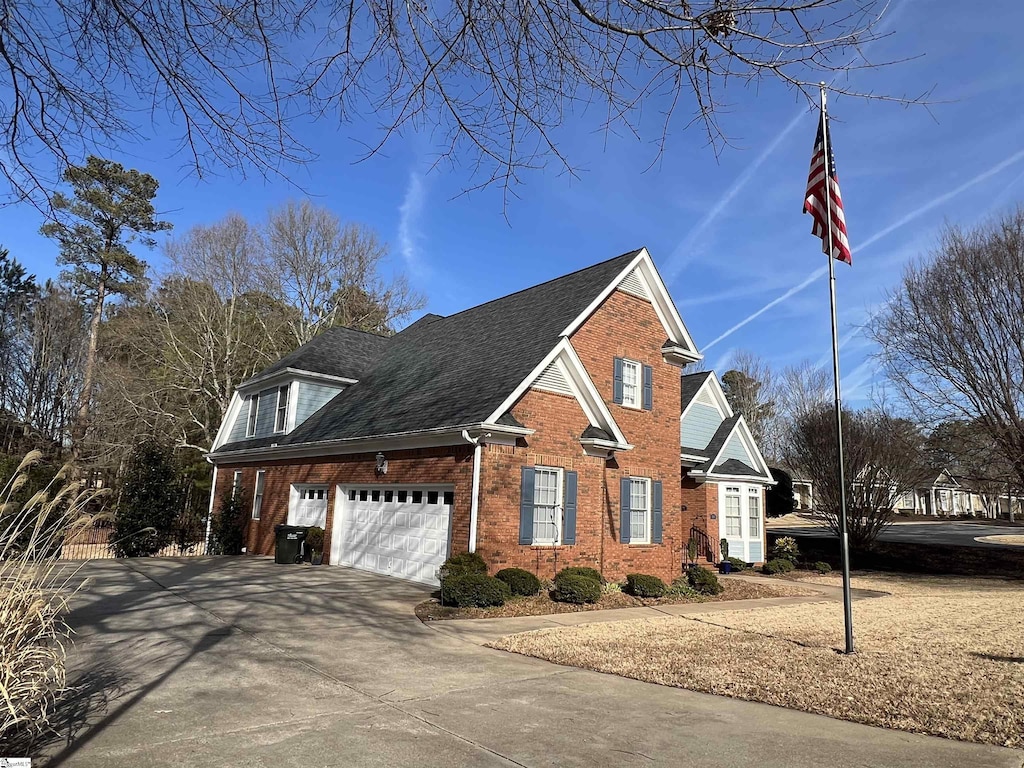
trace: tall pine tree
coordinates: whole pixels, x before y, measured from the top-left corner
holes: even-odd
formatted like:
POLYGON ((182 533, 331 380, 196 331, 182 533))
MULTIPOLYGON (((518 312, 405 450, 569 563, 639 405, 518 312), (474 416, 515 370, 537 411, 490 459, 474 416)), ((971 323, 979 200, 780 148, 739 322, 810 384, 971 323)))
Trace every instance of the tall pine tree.
POLYGON ((84 166, 70 166, 62 177, 72 187, 73 197, 58 193, 50 200, 55 219, 41 227, 41 233, 57 241, 60 248, 59 262, 68 268, 61 274, 88 304, 91 313, 81 395, 71 433, 73 454, 78 456, 89 424, 96 371, 98 340, 105 303, 109 297, 134 294, 144 290, 146 264, 128 250, 133 241, 152 248, 156 242, 151 234, 172 228, 169 223, 158 220, 153 201, 159 184, 152 176, 125 168, 118 163, 90 155, 84 166))

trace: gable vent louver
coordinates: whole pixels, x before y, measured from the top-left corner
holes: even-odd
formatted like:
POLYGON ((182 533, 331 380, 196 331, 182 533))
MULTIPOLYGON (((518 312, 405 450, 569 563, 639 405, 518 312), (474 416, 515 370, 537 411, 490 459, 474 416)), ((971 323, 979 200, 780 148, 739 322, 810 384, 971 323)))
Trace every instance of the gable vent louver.
POLYGON ((716 407, 716 403, 713 397, 707 389, 704 389, 696 399, 695 402, 701 404, 716 407))
POLYGON ((618 287, 620 290, 643 299, 650 301, 651 299, 646 287, 635 268, 621 281, 618 287))
POLYGON ((537 378, 532 385, 533 388, 570 396, 573 396, 574 393, 561 368, 553 360, 537 378))

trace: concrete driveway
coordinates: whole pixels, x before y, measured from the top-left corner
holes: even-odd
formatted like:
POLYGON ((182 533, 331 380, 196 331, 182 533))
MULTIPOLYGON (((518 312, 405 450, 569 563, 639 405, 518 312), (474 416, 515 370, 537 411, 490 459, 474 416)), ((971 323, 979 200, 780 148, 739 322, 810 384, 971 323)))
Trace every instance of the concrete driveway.
POLYGON ((486 649, 468 639, 419 623, 411 609, 429 593, 419 586, 341 568, 278 566, 265 557, 95 561, 80 572, 90 580, 75 602, 71 620, 77 632, 70 673, 79 691, 60 711, 59 735, 35 755, 45 765, 124 767, 174 766, 584 766, 681 765, 816 768, 823 766, 1020 767, 1024 753, 873 728, 787 710, 607 676, 486 649))

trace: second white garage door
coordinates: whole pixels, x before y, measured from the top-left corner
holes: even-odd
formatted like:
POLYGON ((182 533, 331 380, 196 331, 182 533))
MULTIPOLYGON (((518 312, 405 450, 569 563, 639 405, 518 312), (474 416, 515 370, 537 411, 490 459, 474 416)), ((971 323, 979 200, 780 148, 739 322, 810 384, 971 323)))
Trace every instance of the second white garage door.
POLYGON ((448 557, 453 489, 449 486, 339 486, 330 562, 431 585, 438 584, 436 571, 448 557))

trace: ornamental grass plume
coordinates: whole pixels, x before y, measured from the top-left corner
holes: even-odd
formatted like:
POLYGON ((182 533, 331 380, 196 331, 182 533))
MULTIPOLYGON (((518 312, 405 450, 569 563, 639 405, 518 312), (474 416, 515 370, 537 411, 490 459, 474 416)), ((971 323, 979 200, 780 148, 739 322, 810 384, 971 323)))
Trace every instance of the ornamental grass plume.
POLYGON ((65 657, 70 631, 65 619, 70 599, 78 588, 73 583, 81 563, 72 564, 59 559, 63 541, 94 522, 96 517, 86 514, 86 506, 102 492, 87 490, 82 482, 70 480, 69 466, 65 466, 42 488, 20 505, 14 500, 15 494, 29 482, 29 470, 44 459, 40 451, 32 451, 25 456, 12 476, 0 490, 0 744, 17 735, 32 740, 47 729, 57 701, 67 688, 65 657))

